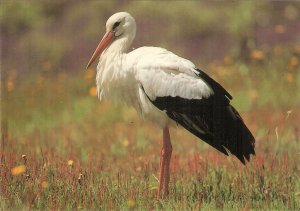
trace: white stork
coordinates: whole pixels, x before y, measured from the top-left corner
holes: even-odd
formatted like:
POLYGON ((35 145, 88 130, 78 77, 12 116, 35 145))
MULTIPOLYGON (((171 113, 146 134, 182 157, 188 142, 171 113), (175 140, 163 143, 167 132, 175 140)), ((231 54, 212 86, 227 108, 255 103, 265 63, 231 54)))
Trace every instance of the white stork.
POLYGON ((101 54, 97 69, 96 83, 99 99, 110 99, 123 102, 133 107, 145 118, 155 123, 163 129, 163 143, 161 153, 159 184, 157 198, 167 195, 170 177, 169 169, 172 150, 169 132, 169 126, 179 124, 193 134, 226 155, 230 153, 236 156, 243 164, 250 159, 250 154, 255 154, 254 147, 255 139, 244 123, 240 115, 230 103, 232 96, 218 83, 201 70, 196 68, 192 62, 180 57, 165 49, 157 47, 142 47, 129 52, 128 51, 135 37, 136 31, 136 23, 133 17, 127 12, 120 12, 111 16, 106 22, 106 32, 88 63, 87 68, 92 64, 97 57, 101 54))

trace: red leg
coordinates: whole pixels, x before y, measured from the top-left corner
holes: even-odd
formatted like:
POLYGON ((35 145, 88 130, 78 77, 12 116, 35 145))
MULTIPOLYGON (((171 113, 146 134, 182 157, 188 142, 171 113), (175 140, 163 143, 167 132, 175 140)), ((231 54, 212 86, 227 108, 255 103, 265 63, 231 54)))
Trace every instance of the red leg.
POLYGON ((164 169, 163 167, 164 165, 163 153, 163 149, 162 147, 161 154, 160 162, 159 175, 159 184, 158 188, 157 199, 159 200, 161 195, 161 191, 164 185, 163 186, 164 180, 163 178, 164 172, 163 173, 164 169))
POLYGON ((170 163, 172 152, 172 147, 170 139, 169 128, 166 126, 163 130, 163 144, 161 153, 160 170, 159 185, 157 197, 159 200, 161 195, 161 190, 163 190, 163 195, 164 197, 168 195, 169 191, 170 171, 170 163))

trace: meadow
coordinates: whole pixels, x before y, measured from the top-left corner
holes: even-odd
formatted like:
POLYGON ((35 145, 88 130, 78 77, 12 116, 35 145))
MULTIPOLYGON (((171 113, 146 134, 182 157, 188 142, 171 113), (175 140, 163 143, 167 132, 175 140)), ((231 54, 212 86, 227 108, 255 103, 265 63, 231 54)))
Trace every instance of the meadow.
MULTIPOLYGON (((17 39, 18 43, 15 51, 8 49, 11 55, 3 57, 1 84, 1 136, 0 159, 0 210, 23 209, 34 209, 69 210, 73 209, 114 210, 214 210, 218 209, 231 210, 300 210, 300 202, 300 45, 299 38, 265 45, 251 45, 244 55, 235 47, 223 54, 218 54, 216 59, 206 58, 200 61, 196 59, 198 55, 196 49, 186 49, 177 53, 186 58, 191 59, 225 87, 234 97, 232 103, 237 109, 256 138, 256 154, 245 167, 236 158, 224 156, 180 127, 171 129, 172 149, 170 193, 166 199, 157 200, 158 172, 162 134, 161 129, 150 123, 143 121, 134 110, 123 105, 115 105, 111 102, 98 100, 95 85, 95 68, 83 70, 89 56, 88 52, 82 59, 82 51, 87 52, 94 50, 93 43, 88 45, 91 49, 80 48, 54 47, 56 51, 51 52, 51 43, 43 43, 51 37, 39 38, 36 43, 31 40, 52 30, 53 24, 46 18, 42 24, 38 23, 27 30, 23 38, 10 36, 16 29, 4 28, 4 40, 17 39), (21 65, 22 71, 14 59, 14 55, 19 55, 21 61, 25 61, 29 56, 46 49, 46 53, 37 56, 21 65), (72 56, 81 55, 74 72, 69 70, 75 66, 70 61, 67 52, 73 52, 72 56), (32 49, 24 54, 25 47, 32 49)), ((73 8, 65 11, 62 26, 68 26, 84 13, 83 9, 71 14, 83 4, 77 2, 73 8)), ((270 21, 270 28, 275 35, 280 36, 290 33, 289 22, 283 24, 270 21)), ((80 38, 94 37, 96 44, 100 28, 100 24, 94 31, 85 32, 80 38)), ((55 40, 60 44, 69 38, 67 31, 62 31, 66 38, 56 31, 55 40)), ((143 30, 136 46, 152 39, 143 35, 143 30)), ((86 6, 91 9, 87 17, 95 17, 95 13, 92 9, 97 3, 91 3, 86 6)), ((142 17, 133 5, 121 8, 134 12, 142 17)), ((97 7, 111 10, 116 4, 107 5, 102 3, 97 7)), ((196 33, 217 33, 204 27, 196 33)), ((213 6, 211 11, 221 11, 220 6, 213 6)), ((228 37, 242 37, 242 33, 237 33, 228 37)), ((207 47, 207 55, 215 55, 207 47)), ((212 20, 208 13, 203 20, 212 20)), ((167 38, 162 38, 161 42, 163 46, 167 38)), ((74 42, 78 37, 70 37, 74 42)), ((299 15, 293 22, 299 21, 299 15)), ((200 18, 192 21, 204 21, 200 18)), ((177 37, 184 34, 175 33, 177 37)), ((35 11, 37 7, 29 8, 35 11)))

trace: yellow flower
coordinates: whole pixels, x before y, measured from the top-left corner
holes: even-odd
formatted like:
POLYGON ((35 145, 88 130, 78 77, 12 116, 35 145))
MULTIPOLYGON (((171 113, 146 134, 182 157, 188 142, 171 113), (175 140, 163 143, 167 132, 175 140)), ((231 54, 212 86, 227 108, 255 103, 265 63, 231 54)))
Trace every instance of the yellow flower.
POLYGON ((256 60, 261 61, 265 59, 265 55, 263 51, 255 49, 256 50, 252 50, 250 55, 252 59, 256 60))
POLYGON ((294 75, 291 73, 286 73, 286 77, 285 75, 286 80, 290 83, 294 82, 294 75))
POLYGON ((90 88, 89 92, 90 96, 94 96, 93 97, 97 96, 97 88, 94 86, 90 88))
POLYGON ((128 147, 129 145, 129 141, 126 139, 124 139, 123 144, 124 147, 128 147))
POLYGON ((15 176, 19 175, 25 172, 26 170, 26 166, 24 165, 21 165, 17 166, 11 169, 11 174, 15 176))
POLYGON ((296 56, 292 56, 290 60, 290 66, 294 67, 298 65, 299 64, 298 59, 296 56))
POLYGON ((129 199, 127 202, 127 204, 129 208, 133 208, 135 205, 135 201, 133 199, 129 199))
POLYGON ((276 25, 274 29, 276 33, 281 34, 282 34, 286 32, 286 27, 283 25, 279 24, 277 25, 276 25))
POLYGON ((9 92, 13 91, 15 87, 13 81, 7 81, 6 86, 8 92, 9 92))
POLYGON ((72 160, 68 160, 67 164, 70 166, 73 166, 74 161, 72 160))
POLYGON ((44 189, 49 187, 49 183, 47 181, 43 181, 41 184, 42 188, 44 188, 44 189))

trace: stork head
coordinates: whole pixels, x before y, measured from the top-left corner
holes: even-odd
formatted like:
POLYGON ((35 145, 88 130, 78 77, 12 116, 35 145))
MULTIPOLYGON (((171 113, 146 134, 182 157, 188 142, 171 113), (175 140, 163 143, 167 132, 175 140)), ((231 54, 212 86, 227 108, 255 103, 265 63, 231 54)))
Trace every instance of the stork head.
POLYGON ((116 13, 109 18, 106 23, 106 32, 105 34, 99 43, 90 60, 86 68, 89 68, 97 57, 113 42, 114 42, 123 38, 127 38, 126 42, 131 44, 135 36, 136 30, 136 24, 134 19, 129 13, 125 12, 118 12, 120 13, 116 13))

